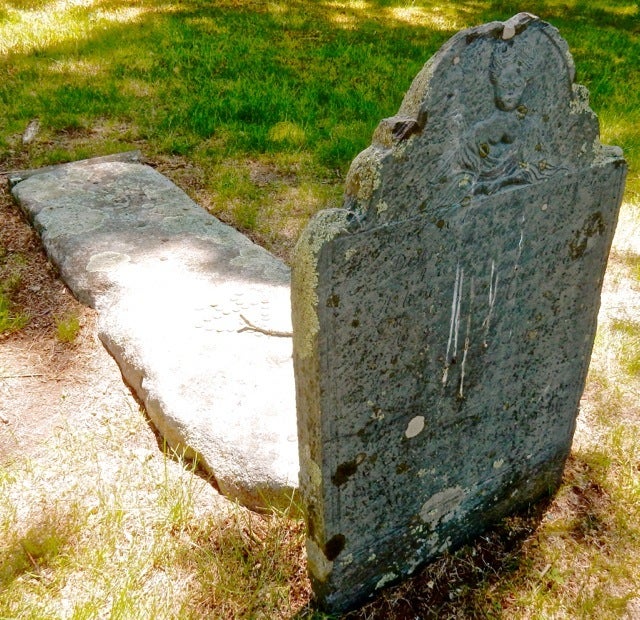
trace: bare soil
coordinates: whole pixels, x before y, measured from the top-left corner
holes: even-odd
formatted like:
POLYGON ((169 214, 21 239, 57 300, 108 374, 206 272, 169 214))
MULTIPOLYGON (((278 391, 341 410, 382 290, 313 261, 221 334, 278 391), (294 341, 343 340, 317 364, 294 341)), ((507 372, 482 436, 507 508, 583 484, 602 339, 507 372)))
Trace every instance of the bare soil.
MULTIPOLYGON (((11 300, 30 317, 28 324, 21 330, 0 335, 0 464, 7 463, 13 456, 35 453, 58 428, 67 425, 74 427, 89 424, 91 420, 107 411, 111 414, 138 409, 139 405, 123 381, 118 367, 97 338, 95 329, 96 313, 75 300, 45 256, 39 238, 10 196, 5 182, 0 189, 0 278, 18 274, 19 282, 11 293, 11 300), (79 317, 81 327, 77 338, 71 343, 60 342, 57 336, 56 320, 71 315, 79 317)), ((157 446, 154 431, 150 427, 146 436, 132 437, 132 442, 149 446, 157 446)))

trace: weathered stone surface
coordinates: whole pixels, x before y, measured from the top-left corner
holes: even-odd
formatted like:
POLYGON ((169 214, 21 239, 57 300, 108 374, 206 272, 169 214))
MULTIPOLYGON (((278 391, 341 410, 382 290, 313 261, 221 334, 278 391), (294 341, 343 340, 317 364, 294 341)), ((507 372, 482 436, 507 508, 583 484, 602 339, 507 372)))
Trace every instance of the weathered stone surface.
POLYGON ((253 508, 287 503, 297 484, 298 465, 293 376, 290 338, 276 337, 248 330, 242 318, 269 331, 290 331, 289 269, 279 260, 203 210, 160 173, 128 156, 96 159, 12 175, 13 194, 41 234, 45 249, 76 296, 99 311, 99 336, 120 365, 124 376, 144 403, 150 417, 170 445, 196 457, 215 478, 222 492, 253 508))
POLYGON ((425 66, 411 85, 396 117, 381 121, 371 146, 355 159, 348 175, 344 209, 323 211, 308 226, 297 246, 292 277, 294 344, 302 495, 307 511, 309 572, 320 604, 333 611, 349 608, 379 588, 405 577, 443 550, 459 545, 504 515, 557 488, 569 450, 595 332, 601 285, 621 198, 626 168, 620 149, 599 144, 597 119, 589 107, 586 89, 574 84, 574 65, 567 46, 553 27, 525 13, 504 23, 496 22, 458 33, 425 66))

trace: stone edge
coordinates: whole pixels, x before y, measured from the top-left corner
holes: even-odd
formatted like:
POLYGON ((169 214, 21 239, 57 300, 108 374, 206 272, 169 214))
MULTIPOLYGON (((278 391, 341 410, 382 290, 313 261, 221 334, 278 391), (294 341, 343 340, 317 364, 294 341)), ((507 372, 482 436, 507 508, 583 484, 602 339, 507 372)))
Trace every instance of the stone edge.
POLYGON ((10 188, 14 187, 21 182, 29 178, 52 172, 65 167, 71 164, 83 166, 109 162, 138 163, 144 163, 141 150, 132 150, 113 154, 47 166, 41 168, 11 171, 6 174, 10 188))

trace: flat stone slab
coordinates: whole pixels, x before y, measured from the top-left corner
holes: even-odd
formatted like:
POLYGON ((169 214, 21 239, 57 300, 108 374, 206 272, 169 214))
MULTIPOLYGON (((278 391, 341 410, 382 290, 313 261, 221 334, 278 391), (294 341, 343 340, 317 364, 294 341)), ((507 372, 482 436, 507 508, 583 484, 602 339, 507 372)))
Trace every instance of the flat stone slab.
POLYGON ((290 312, 290 269, 281 261, 205 211, 165 177, 141 162, 136 152, 11 174, 12 193, 39 233, 47 253, 76 297, 99 311, 99 337, 120 366, 124 377, 144 404, 151 419, 172 448, 183 450, 213 475, 221 492, 254 509, 287 503, 298 482, 298 460, 292 350, 290 312), (247 321, 265 331, 247 329, 247 321))

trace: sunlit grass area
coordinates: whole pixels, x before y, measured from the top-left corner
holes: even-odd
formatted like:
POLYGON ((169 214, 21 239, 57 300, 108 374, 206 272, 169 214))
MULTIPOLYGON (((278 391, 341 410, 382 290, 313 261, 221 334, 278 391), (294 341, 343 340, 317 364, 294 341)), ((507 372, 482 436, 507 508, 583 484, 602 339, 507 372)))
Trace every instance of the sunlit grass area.
POLYGON ((71 618, 75 619, 108 618, 137 619, 267 617, 290 617, 295 611, 289 595, 296 596, 304 583, 304 568, 300 562, 302 524, 281 513, 260 516, 223 501, 206 481, 194 474, 195 464, 184 462, 179 455, 132 446, 128 436, 148 433, 144 417, 134 410, 98 416, 87 429, 60 428, 46 447, 50 454, 18 459, 9 467, 0 468, 0 618, 71 618))
MULTIPOLYGON (((395 112, 414 75, 433 52, 458 29, 481 22, 511 16, 513 3, 464 1, 455 3, 368 1, 300 2, 164 0, 115 1, 80 0, 5 1, 0 24, 0 75, 0 156, 6 161, 32 167, 142 146, 145 156, 165 169, 215 214, 246 231, 285 258, 311 211, 340 203, 341 181, 352 158, 368 144, 378 120, 395 112), (21 134, 34 117, 41 121, 41 134, 26 148, 21 145, 21 134), (292 214, 286 206, 302 186, 305 197, 292 214), (271 172, 256 183, 251 177, 256 165, 271 172), (229 183, 230 174, 242 179, 229 183)), ((637 87, 638 3, 534 2, 526 7, 557 25, 572 47, 578 69, 578 79, 591 89, 593 106, 602 118, 603 137, 624 147, 633 170, 637 169, 640 102, 637 87)), ((629 184, 638 191, 635 174, 629 184)))
MULTIPOLYGON (((379 120, 395 113, 409 84, 424 63, 456 30, 528 10, 553 23, 569 43, 577 68, 577 81, 588 86, 604 142, 621 146, 629 163, 627 190, 605 284, 605 298, 575 445, 564 484, 554 501, 506 524, 473 545, 457 552, 352 617, 373 618, 620 618, 640 600, 640 166, 640 9, 637 1, 533 0, 525 5, 499 0, 465 0, 447 3, 428 0, 5 0, 0 6, 0 172, 136 149, 209 211, 242 230, 286 260, 303 226, 318 209, 340 205, 344 176, 353 157, 368 144, 379 120), (35 138, 23 140, 24 131, 35 118, 40 122, 35 138)), ((164 456, 121 452, 127 436, 139 431, 139 411, 125 420, 107 419, 86 436, 68 428, 58 434, 47 458, 23 457, 0 469, 0 618, 246 618, 323 617, 307 608, 309 593, 305 580, 302 523, 285 515, 259 516, 214 504, 190 466, 164 456), (111 466, 99 455, 108 445, 111 466)), ((16 331, 29 320, 16 303, 23 266, 11 248, 0 248, 0 332, 16 331)))

